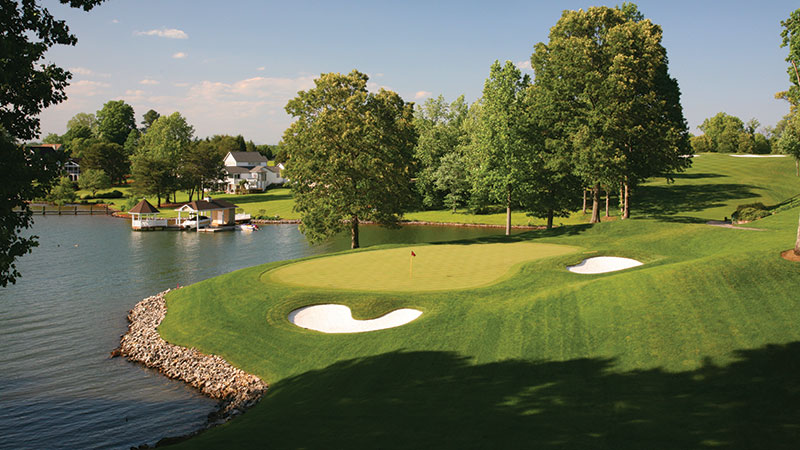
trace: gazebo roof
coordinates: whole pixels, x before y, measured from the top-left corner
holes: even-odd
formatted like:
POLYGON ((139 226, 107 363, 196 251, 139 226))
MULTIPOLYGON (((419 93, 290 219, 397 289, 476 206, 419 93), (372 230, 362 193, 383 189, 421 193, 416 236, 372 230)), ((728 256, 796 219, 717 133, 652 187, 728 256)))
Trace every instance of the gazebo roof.
POLYGON ((148 214, 159 213, 159 210, 149 203, 146 199, 142 199, 139 203, 129 210, 129 213, 148 214))

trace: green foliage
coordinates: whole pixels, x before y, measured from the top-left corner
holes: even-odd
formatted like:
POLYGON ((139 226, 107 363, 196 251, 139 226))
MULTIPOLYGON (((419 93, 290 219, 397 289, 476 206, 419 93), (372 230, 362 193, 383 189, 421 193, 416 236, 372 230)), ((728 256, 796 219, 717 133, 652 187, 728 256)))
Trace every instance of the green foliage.
POLYGON ((368 92, 366 75, 354 70, 347 75, 333 73, 323 74, 315 81, 315 88, 301 92, 286 105, 286 112, 297 119, 284 133, 283 144, 288 162, 285 176, 290 179, 295 201, 295 208, 302 216, 301 230, 311 242, 320 241, 350 226, 353 248, 358 247, 358 223, 367 219, 385 226, 395 226, 413 198, 410 183, 413 147, 417 139, 413 126, 413 106, 404 102, 396 93, 382 89, 377 94, 368 92))
POLYGON ((143 116, 143 121, 141 122, 142 126, 142 132, 146 132, 155 121, 160 117, 159 113, 152 109, 149 109, 143 116))
POLYGON ((131 196, 126 199, 124 203, 118 206, 121 211, 127 211, 136 206, 140 200, 139 198, 135 196, 131 196))
POLYGON ((58 183, 54 185, 47 197, 47 200, 59 206, 62 206, 68 203, 74 203, 77 199, 77 195, 75 191, 75 184, 67 177, 61 177, 58 183))
POLYGON ((116 190, 116 189, 111 191, 102 193, 97 193, 94 197, 94 198, 99 199, 115 199, 122 198, 124 197, 124 193, 119 190, 116 190))
MULTIPOLYGON (((536 44, 531 60, 536 76, 536 84, 548 101, 544 103, 554 126, 547 147, 571 154, 576 174, 582 178, 584 185, 593 186, 596 205, 601 186, 635 185, 652 176, 665 176, 688 167, 690 161, 682 156, 689 153, 688 131, 680 103, 680 92, 676 81, 668 74, 666 51, 661 44, 662 34, 661 28, 641 16, 632 4, 622 8, 595 7, 577 11, 565 11, 559 21, 550 31, 549 42, 536 44)), ((593 221, 599 220, 598 210, 593 207, 593 221)))
POLYGON ((123 146, 127 138, 131 131, 136 128, 136 122, 133 108, 122 100, 113 101, 113 100, 104 104, 103 108, 96 113, 97 121, 97 129, 99 137, 107 141, 123 146))
POLYGON ((96 169, 91 168, 83 170, 82 169, 78 182, 79 189, 90 190, 93 197, 95 196, 97 190, 105 189, 111 186, 111 180, 107 174, 101 169, 96 169))
POLYGON ((793 156, 796 160, 800 161, 800 114, 796 112, 787 117, 784 129, 776 144, 777 149, 780 153, 793 156))
POLYGON ((260 145, 256 145, 254 150, 265 156, 269 160, 273 160, 277 152, 277 145, 264 144, 260 145))
POLYGON ((72 130, 77 127, 81 127, 86 129, 93 135, 97 134, 98 123, 95 115, 91 113, 78 113, 68 121, 66 126, 68 131, 72 130))
POLYGON ((124 147, 118 144, 109 142, 96 142, 91 145, 82 152, 81 168, 82 170, 81 179, 83 176, 83 171, 87 169, 93 169, 102 171, 109 176, 111 182, 118 184, 123 183, 125 175, 130 172, 130 163, 128 155, 124 147))
POLYGON ((135 187, 138 193, 157 196, 159 207, 161 198, 181 188, 181 181, 178 176, 180 164, 185 153, 190 146, 194 130, 179 113, 176 112, 169 116, 160 116, 140 139, 137 150, 131 157, 132 173, 136 182, 135 187))
POLYGON ((185 189, 197 190, 198 194, 202 188, 211 189, 215 187, 219 181, 224 178, 224 165, 223 158, 214 146, 214 145, 207 141, 195 141, 190 144, 183 153, 181 163, 178 172, 185 189))
MULTIPOLYGON (((423 207, 434 209, 441 208, 445 201, 446 196, 450 196, 449 207, 454 203, 461 204, 468 196, 459 180, 453 178, 453 170, 463 170, 453 166, 459 164, 463 151, 459 148, 464 142, 466 133, 462 125, 468 113, 468 107, 462 95, 451 104, 447 104, 442 95, 435 98, 430 98, 415 110, 414 124, 419 136, 415 151, 415 157, 417 164, 417 179, 415 187, 421 198, 423 207), (450 154, 448 164, 451 166, 441 170, 442 158, 450 154), (443 175, 447 180, 441 179, 443 175)), ((464 172, 462 181, 466 182, 468 178, 464 172)))
POLYGON ((771 213, 767 207, 762 202, 755 202, 757 203, 743 204, 738 206, 732 215, 732 221, 748 222, 762 218, 770 215, 771 213))
POLYGON ((789 52, 786 59, 789 64, 787 71, 789 78, 790 86, 789 90, 785 94, 786 99, 796 108, 800 103, 800 74, 798 74, 800 62, 800 8, 791 13, 789 18, 781 22, 782 29, 781 34, 782 42, 781 47, 789 47, 789 52))

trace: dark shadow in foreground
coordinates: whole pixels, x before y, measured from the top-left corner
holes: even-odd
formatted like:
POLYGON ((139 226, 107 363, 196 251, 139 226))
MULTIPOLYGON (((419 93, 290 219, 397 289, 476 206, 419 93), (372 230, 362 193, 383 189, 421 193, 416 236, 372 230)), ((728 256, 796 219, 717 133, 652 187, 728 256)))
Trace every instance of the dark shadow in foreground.
MULTIPOLYGON (((730 200, 743 200, 760 196, 756 191, 759 187, 742 184, 724 183, 726 184, 673 184, 666 186, 642 186, 637 189, 633 198, 635 202, 632 207, 636 216, 647 216, 656 217, 670 222, 670 217, 680 213, 687 214, 715 207, 725 206, 730 200)), ((735 205, 730 212, 731 214, 735 209, 735 205)), ((721 216, 718 220, 722 220, 721 216)))
POLYGON ((306 373, 277 383, 258 406, 225 427, 215 428, 183 444, 189 447, 226 448, 457 448, 630 449, 655 448, 796 448, 800 439, 800 342, 736 352, 737 361, 722 367, 707 361, 701 369, 681 373, 656 369, 616 373, 613 360, 593 358, 564 361, 527 361, 515 360, 475 365, 468 359, 450 352, 396 352, 341 362, 321 370, 306 373))

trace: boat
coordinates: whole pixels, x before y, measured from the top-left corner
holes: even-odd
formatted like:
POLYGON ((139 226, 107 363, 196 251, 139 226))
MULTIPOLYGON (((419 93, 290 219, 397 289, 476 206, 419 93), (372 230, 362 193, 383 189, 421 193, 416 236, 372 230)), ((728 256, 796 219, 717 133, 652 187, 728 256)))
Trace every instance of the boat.
MULTIPOLYGON (((196 216, 184 221, 180 225, 181 228, 186 229, 193 229, 198 227, 196 216)), ((200 216, 199 227, 204 228, 210 226, 211 222, 210 218, 206 216, 200 216)))
POLYGON ((242 231, 257 231, 259 230, 258 225, 246 223, 248 224, 243 224, 237 225, 237 230, 242 231))

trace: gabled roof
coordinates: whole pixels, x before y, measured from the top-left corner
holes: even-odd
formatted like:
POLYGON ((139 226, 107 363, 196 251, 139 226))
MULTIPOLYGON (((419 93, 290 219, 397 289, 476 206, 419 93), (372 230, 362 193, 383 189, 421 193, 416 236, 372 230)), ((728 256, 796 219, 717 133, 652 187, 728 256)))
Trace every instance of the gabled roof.
POLYGON ((280 168, 275 166, 269 166, 265 168, 265 169, 270 171, 278 175, 280 175, 280 168))
POLYGON ((238 206, 224 200, 218 199, 211 199, 210 201, 204 200, 193 201, 182 206, 177 210, 187 210, 198 211, 220 209, 234 209, 238 206))
POLYGON ((156 208, 145 199, 142 199, 139 203, 129 210, 129 213, 146 214, 158 213, 160 211, 156 208))
POLYGON ((252 163, 268 162, 267 158, 258 152, 229 152, 229 156, 230 155, 239 163, 243 162, 252 163))
POLYGON ((270 168, 263 166, 256 166, 249 170, 249 172, 256 173, 261 172, 265 172, 270 168))

